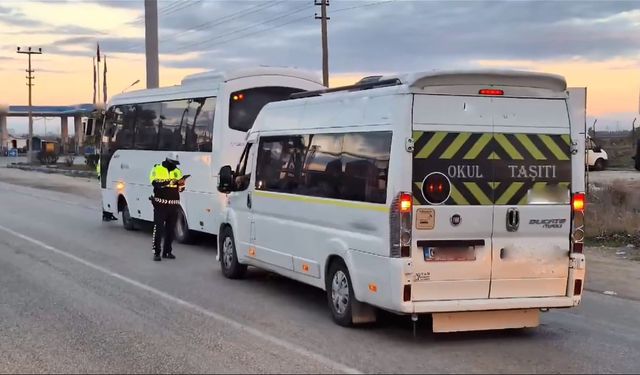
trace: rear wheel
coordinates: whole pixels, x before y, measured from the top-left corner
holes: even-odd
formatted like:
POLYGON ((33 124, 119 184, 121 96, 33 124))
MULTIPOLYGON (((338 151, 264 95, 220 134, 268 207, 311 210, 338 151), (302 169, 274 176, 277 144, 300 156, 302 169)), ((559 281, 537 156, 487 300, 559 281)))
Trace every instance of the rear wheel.
POLYGON ((180 209, 178 212, 176 223, 175 232, 175 238, 177 242, 185 244, 191 243, 193 240, 193 232, 188 229, 188 223, 183 211, 180 209))
POLYGON ((353 326, 352 314, 353 304, 355 300, 350 276, 347 268, 342 260, 336 260, 331 264, 326 282, 326 287, 328 303, 332 314, 333 320, 338 324, 342 326, 353 326))
POLYGON ((240 279, 246 274, 247 266, 239 263, 238 260, 232 228, 228 227, 224 227, 220 241, 220 262, 222 270, 224 276, 231 279, 240 279))
POLYGON ((136 229, 135 224, 135 219, 134 219, 130 216, 130 212, 127 203, 125 202, 123 207, 122 210, 122 219, 123 227, 127 230, 131 231, 136 229))
POLYGON ((600 159, 597 159, 594 165, 594 170, 599 171, 601 171, 605 169, 605 162, 602 158, 598 158, 600 159))

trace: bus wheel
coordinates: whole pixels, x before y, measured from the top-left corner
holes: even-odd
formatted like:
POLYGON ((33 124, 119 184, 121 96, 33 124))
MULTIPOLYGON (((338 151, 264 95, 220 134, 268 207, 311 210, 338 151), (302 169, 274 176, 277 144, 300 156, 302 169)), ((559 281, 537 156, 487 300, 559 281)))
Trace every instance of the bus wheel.
POLYGON ((136 229, 135 226, 135 222, 133 218, 130 215, 129 209, 127 203, 125 202, 123 207, 122 210, 122 219, 123 227, 127 230, 131 231, 136 229))
POLYGON ((331 265, 327 276, 326 285, 327 296, 333 319, 336 323, 342 326, 350 326, 353 324, 352 315, 353 304, 355 300, 350 276, 346 266, 342 260, 335 260, 331 265))
POLYGON ((227 226, 223 230, 219 245, 220 257, 220 262, 222 270, 224 276, 230 279, 239 279, 243 277, 247 270, 247 266, 239 263, 238 260, 232 228, 227 226))
POLYGON ((189 230, 188 225, 188 221, 187 223, 186 217, 181 209, 178 212, 176 223, 175 232, 175 238, 177 242, 185 244, 191 243, 193 239, 193 233, 189 230))

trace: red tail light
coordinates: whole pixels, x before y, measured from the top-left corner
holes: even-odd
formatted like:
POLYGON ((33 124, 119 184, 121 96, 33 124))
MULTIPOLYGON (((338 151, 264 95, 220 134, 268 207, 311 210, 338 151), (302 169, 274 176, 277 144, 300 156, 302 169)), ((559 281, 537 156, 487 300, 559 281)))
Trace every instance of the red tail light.
POLYGON ((390 212, 390 238, 391 242, 390 257, 409 257, 411 249, 412 229, 412 214, 413 198, 411 194, 403 192, 397 195, 392 204, 390 212))
POLYGON ((500 96, 504 95, 504 91, 503 90, 495 89, 481 89, 480 91, 479 89, 479 94, 482 95, 496 96, 500 96))
POLYGON ((582 287, 582 280, 578 279, 579 280, 575 280, 574 287, 574 296, 576 296, 581 295, 582 287))
POLYGON ((584 245, 583 243, 574 243, 572 248, 572 252, 575 253, 583 253, 583 249, 584 245))
POLYGON ((586 198, 584 193, 577 193, 573 195, 572 202, 572 207, 575 213, 576 212, 583 211, 585 208, 586 202, 586 198))
POLYGON ((407 213, 412 211, 412 198, 411 194, 406 193, 402 193, 400 196, 400 212, 403 213, 407 213))
POLYGON ((571 236, 572 248, 572 253, 583 253, 585 229, 584 225, 584 221, 586 202, 586 198, 584 193, 574 193, 572 196, 571 206, 572 204, 572 232, 571 236))

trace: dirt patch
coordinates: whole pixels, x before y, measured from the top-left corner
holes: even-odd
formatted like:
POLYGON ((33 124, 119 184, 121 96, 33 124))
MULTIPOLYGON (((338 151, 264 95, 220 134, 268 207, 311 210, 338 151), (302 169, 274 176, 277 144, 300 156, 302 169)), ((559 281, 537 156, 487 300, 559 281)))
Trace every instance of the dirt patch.
POLYGON ((640 263, 640 251, 638 248, 616 247, 609 247, 602 246, 598 247, 588 247, 585 249, 586 261, 586 276, 585 285, 586 289, 592 291, 640 301, 640 263))
POLYGON ((8 183, 13 185, 24 186, 39 189, 49 190, 76 195, 100 202, 101 197, 99 182, 95 179, 83 178, 54 174, 48 174, 32 171, 25 171, 17 169, 4 168, 0 168, 0 182, 8 183))

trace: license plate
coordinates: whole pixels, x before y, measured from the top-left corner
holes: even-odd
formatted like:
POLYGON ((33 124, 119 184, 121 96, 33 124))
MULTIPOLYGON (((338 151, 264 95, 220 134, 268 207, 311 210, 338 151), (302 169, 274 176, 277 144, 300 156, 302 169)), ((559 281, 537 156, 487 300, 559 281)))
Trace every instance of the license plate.
POLYGON ((467 247, 423 247, 424 260, 429 262, 436 261, 472 261, 476 260, 475 251, 475 246, 469 246, 467 247))

